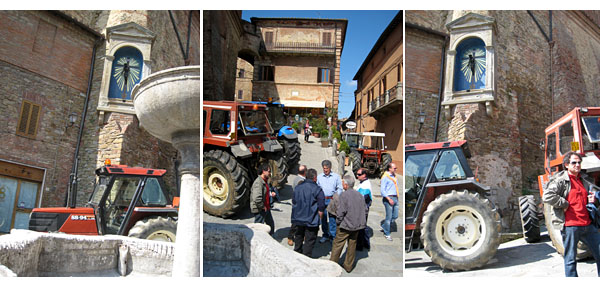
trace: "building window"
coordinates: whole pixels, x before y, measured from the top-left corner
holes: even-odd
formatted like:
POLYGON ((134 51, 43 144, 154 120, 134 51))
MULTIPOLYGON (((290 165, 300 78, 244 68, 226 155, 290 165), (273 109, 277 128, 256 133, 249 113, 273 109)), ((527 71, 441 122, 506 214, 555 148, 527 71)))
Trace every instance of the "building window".
POLYGON ((142 78, 142 72, 143 58, 141 52, 135 48, 127 46, 116 51, 111 72, 109 95, 108 97, 114 99, 131 100, 131 92, 133 88, 142 78))
POLYGON ((330 32, 326 32, 324 33, 323 34, 322 45, 325 46, 331 46, 331 34, 330 32))
POLYGON ((265 44, 269 45, 273 44, 273 32, 265 32, 265 44))
POLYGON ((387 90, 386 76, 384 76, 381 81, 381 86, 382 90, 381 94, 385 94, 387 90))
POLYGON ((35 138, 38 129, 39 123, 39 119, 41 112, 41 106, 33 103, 29 101, 24 100, 21 108, 19 120, 16 133, 18 135, 30 138, 35 138))
POLYGON ((317 82, 320 83, 325 83, 332 82, 332 78, 331 76, 330 69, 328 68, 318 68, 318 77, 317 82))
POLYGON ((239 78, 244 78, 245 76, 245 71, 244 69, 240 69, 238 75, 239 78))
POLYGON ((238 100, 244 99, 243 98, 243 90, 238 90, 238 100))
POLYGON ((274 73, 275 67, 273 66, 261 66, 261 74, 260 80, 263 81, 274 81, 274 73))
POLYGON ((486 58, 486 54, 485 43, 479 38, 473 37, 462 41, 456 48, 455 73, 454 84, 454 91, 467 91, 485 88, 486 58))

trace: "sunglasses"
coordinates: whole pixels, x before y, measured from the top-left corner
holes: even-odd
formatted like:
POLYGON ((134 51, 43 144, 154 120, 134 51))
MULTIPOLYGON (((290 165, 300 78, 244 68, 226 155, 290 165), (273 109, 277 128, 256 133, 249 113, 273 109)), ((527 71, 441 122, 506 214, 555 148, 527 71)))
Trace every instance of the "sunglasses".
POLYGON ((570 164, 573 165, 581 165, 581 161, 571 161, 570 164))
POLYGON ((364 173, 356 173, 357 176, 360 176, 366 174, 364 173))

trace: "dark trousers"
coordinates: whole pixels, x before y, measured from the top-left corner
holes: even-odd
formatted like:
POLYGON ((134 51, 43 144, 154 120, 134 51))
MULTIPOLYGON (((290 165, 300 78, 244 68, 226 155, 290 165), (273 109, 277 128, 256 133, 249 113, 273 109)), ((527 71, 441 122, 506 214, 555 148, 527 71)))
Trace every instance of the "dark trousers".
POLYGON ((334 262, 338 263, 343 248, 347 240, 348 244, 346 251, 346 257, 344 262, 342 266, 348 273, 351 272, 354 264, 358 234, 358 230, 356 231, 351 231, 343 229, 338 227, 335 238, 333 243, 330 260, 334 262))
MULTIPOLYGON (((357 242, 357 250, 361 251, 365 248, 370 250, 370 240, 369 236, 367 232, 367 228, 364 229, 360 230, 359 230, 357 242)), ((367 223, 368 221, 368 214, 367 216, 367 223)))
POLYGON ((297 228, 297 226, 296 225, 292 223, 292 224, 287 237, 289 239, 294 240, 297 228))
POLYGON ((312 257, 312 251, 316 241, 318 230, 318 226, 312 227, 296 225, 296 231, 294 237, 294 251, 301 253, 309 257, 312 257))
POLYGON ((586 226, 565 226, 561 232, 564 246, 564 261, 565 275, 568 277, 578 277, 576 267, 577 263, 576 261, 577 245, 580 240, 584 242, 593 255, 596 262, 598 275, 600 278, 600 232, 591 225, 586 226))
POLYGON ((269 234, 272 235, 274 234, 274 221, 270 210, 265 211, 261 210, 260 212, 255 214, 255 218, 254 223, 260 223, 269 225, 271 230, 270 230, 269 234))

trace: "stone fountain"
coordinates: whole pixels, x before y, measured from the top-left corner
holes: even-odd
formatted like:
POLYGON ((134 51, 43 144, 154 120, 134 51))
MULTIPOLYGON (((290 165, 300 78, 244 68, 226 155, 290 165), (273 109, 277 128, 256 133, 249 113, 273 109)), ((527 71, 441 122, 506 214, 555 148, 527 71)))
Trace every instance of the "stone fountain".
POLYGON ((200 192, 200 86, 200 66, 186 66, 161 71, 148 76, 136 85, 132 91, 135 111, 141 126, 152 135, 162 140, 173 144, 181 156, 181 163, 179 167, 179 173, 181 177, 180 202, 175 255, 173 265, 173 276, 200 276, 200 247, 202 196, 200 192))

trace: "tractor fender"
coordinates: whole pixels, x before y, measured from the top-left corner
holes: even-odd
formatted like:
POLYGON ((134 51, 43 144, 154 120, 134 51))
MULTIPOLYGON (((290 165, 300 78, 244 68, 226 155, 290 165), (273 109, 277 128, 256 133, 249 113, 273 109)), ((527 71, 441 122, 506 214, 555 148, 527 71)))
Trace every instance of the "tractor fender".
POLYGON ((267 140, 262 143, 262 144, 265 151, 270 152, 276 152, 284 150, 280 143, 276 140, 267 140))
POLYGON ((253 154, 252 153, 244 143, 241 139, 237 142, 240 143, 235 145, 230 146, 231 150, 231 152, 235 157, 240 158, 246 158, 251 156, 253 154))
POLYGON ((278 134, 278 138, 283 137, 286 139, 291 140, 299 138, 297 133, 294 129, 289 126, 284 126, 279 130, 278 134))

